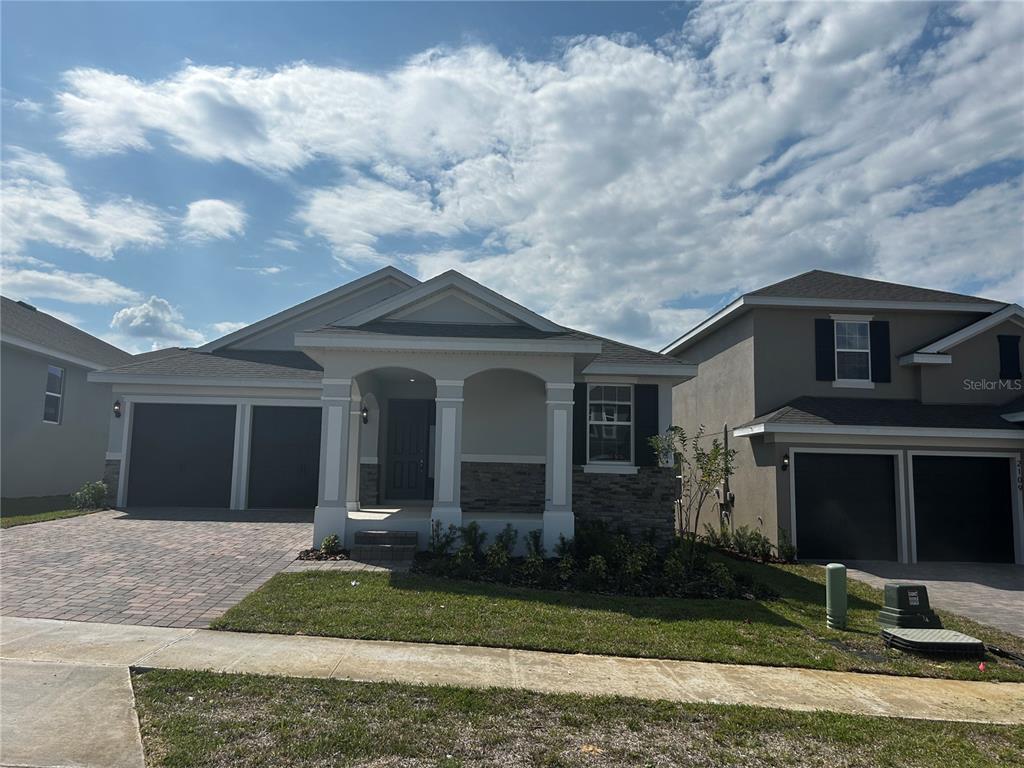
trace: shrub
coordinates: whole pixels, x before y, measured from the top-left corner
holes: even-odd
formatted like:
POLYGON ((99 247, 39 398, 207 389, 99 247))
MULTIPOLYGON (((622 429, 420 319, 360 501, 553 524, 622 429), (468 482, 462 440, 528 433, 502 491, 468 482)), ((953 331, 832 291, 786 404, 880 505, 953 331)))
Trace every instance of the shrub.
POLYGON ((518 531, 510 524, 506 524, 505 528, 496 536, 491 548, 498 547, 502 549, 511 557, 518 538, 518 531))
POLYGON ((705 530, 704 541, 710 546, 714 548, 727 550, 735 548, 731 532, 728 527, 721 526, 716 528, 710 524, 705 524, 705 530))
POLYGON ((559 582, 564 586, 568 586, 572 584, 575 576, 576 561, 571 552, 568 552, 559 560, 557 568, 559 582))
POLYGON ((607 563, 604 557, 600 555, 593 555, 588 559, 585 571, 579 578, 580 584, 583 588, 594 591, 600 590, 606 587, 608 580, 608 570, 607 563))
POLYGON ((734 549, 741 555, 765 562, 771 561, 773 546, 769 539, 761 533, 746 526, 739 526, 733 535, 734 549))
POLYGON ((106 484, 102 481, 87 482, 77 491, 72 494, 72 501, 76 509, 98 509, 104 507, 107 490, 106 484))
POLYGON ((320 548, 322 554, 330 556, 337 555, 341 548, 339 537, 335 534, 331 534, 323 538, 320 548))
POLYGON ((791 563, 796 561, 797 554, 796 547, 790 541, 788 533, 784 530, 779 530, 779 536, 778 555, 784 562, 791 563))
POLYGON ((479 576, 478 559, 470 546, 465 545, 456 551, 450 560, 449 573, 452 577, 472 580, 479 576))
POLYGON ((533 529, 527 533, 526 540, 527 557, 534 557, 543 560, 545 553, 543 545, 543 533, 542 529, 533 529))
POLYGON ((488 549, 485 556, 486 564, 486 571, 488 576, 498 581, 507 582, 511 581, 512 574, 513 570, 512 565, 512 560, 509 552, 502 543, 496 540, 488 549))
POLYGON ((478 561, 483 558, 483 550, 487 535, 481 529, 478 523, 474 521, 460 528, 459 531, 463 544, 463 548, 468 548, 473 557, 478 561))
POLYGON ((688 557, 682 547, 672 551, 666 558, 662 572, 663 589, 670 594, 681 597, 737 597, 740 592, 732 573, 724 564, 708 560, 704 557, 688 557))
POLYGON ((430 538, 428 544, 428 550, 434 557, 442 557, 448 554, 450 550, 459 536, 459 530, 453 525, 449 525, 446 531, 442 529, 442 525, 440 521, 434 520, 431 524, 430 538))
POLYGON ((520 581, 527 586, 540 586, 547 583, 545 565, 543 558, 536 554, 530 553, 525 559, 519 569, 518 576, 520 581))

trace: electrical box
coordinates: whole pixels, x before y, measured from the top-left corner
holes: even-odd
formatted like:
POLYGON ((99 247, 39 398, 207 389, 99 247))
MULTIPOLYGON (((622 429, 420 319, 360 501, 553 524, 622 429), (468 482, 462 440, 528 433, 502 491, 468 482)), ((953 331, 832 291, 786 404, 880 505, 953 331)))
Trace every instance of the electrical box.
POLYGON ((928 629, 942 629, 942 623, 938 616, 931 610, 925 585, 897 584, 890 583, 884 586, 884 608, 879 612, 878 621, 882 626, 889 627, 928 629))

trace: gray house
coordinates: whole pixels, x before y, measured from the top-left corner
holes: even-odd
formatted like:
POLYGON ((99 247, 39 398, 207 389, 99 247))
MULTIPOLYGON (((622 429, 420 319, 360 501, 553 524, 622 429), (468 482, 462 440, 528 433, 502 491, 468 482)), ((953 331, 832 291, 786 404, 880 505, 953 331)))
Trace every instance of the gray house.
POLYGON ((673 397, 675 423, 693 430, 700 423, 717 432, 727 425, 730 446, 738 451, 736 472, 722 511, 732 525, 750 525, 775 540, 786 534, 803 559, 863 559, 915 561, 980 561, 1024 563, 1024 523, 1021 494, 1021 461, 1024 448, 1024 410, 1020 341, 1024 325, 1022 307, 969 296, 871 280, 815 270, 742 296, 663 349, 664 354, 697 364, 698 375, 676 387, 673 397))
POLYGON ((605 518, 639 531, 653 528, 672 535, 674 484, 672 469, 658 466, 647 439, 670 424, 672 388, 694 375, 694 367, 666 356, 565 328, 452 270, 423 283, 390 266, 258 322, 197 349, 175 350, 90 375, 90 380, 113 386, 107 476, 118 487, 117 504, 130 507, 315 508, 314 541, 335 533, 350 545, 357 530, 399 530, 417 533, 420 546, 426 546, 432 521, 447 525, 476 521, 492 535, 510 522, 522 532, 540 528, 550 549, 561 535, 572 537, 576 517, 605 518))
POLYGON ((25 303, 0 296, 0 399, 2 410, 0 483, 4 500, 28 497, 63 496, 79 488, 82 484, 102 478, 107 441, 110 385, 87 382, 88 372, 132 361, 133 356, 25 303))

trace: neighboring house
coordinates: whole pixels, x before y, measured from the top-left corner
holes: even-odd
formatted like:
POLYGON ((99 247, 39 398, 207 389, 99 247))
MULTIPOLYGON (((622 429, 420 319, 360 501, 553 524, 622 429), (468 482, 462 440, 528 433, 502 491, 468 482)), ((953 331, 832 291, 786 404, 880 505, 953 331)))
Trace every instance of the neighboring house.
POLYGON ((597 517, 624 524, 638 533, 654 527, 668 538, 673 532, 674 471, 658 465, 647 439, 670 424, 672 387, 694 375, 694 367, 655 353, 559 326, 454 271, 422 282, 390 266, 195 349, 174 351, 91 375, 91 380, 112 385, 121 416, 112 418, 107 477, 117 478, 119 506, 254 508, 315 508, 314 540, 336 533, 349 545, 358 530, 414 530, 426 547, 432 520, 458 525, 475 519, 491 536, 510 522, 521 532, 542 528, 548 549, 573 534, 575 517, 597 517))
POLYGON ((691 430, 702 423, 719 436, 728 424, 730 446, 738 451, 735 475, 729 480, 734 502, 725 511, 733 525, 749 525, 776 541, 783 532, 804 559, 952 560, 1024 563, 1024 524, 1021 497, 1021 458, 1024 447, 1024 405, 1021 375, 1021 340, 1024 318, 1021 307, 973 297, 815 270, 744 295, 666 347, 662 352, 698 365, 698 375, 674 389, 674 422, 691 430))
POLYGON ((132 361, 133 356, 25 303, 0 296, 0 398, 2 402, 0 491, 4 499, 65 495, 103 476, 110 408, 110 385, 87 382, 88 372, 132 361))

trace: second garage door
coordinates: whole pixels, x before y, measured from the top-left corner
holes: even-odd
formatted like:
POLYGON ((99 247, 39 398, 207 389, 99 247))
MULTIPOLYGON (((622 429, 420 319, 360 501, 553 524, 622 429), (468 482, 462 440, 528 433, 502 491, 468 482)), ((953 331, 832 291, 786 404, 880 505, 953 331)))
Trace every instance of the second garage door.
POLYGON ((255 508, 310 509, 317 505, 321 422, 321 407, 258 406, 253 408, 250 453, 248 507, 255 508))
POLYGON ((897 560, 897 508, 895 492, 895 457, 888 454, 848 454, 799 452, 793 460, 795 492, 797 555, 802 559, 897 560))

